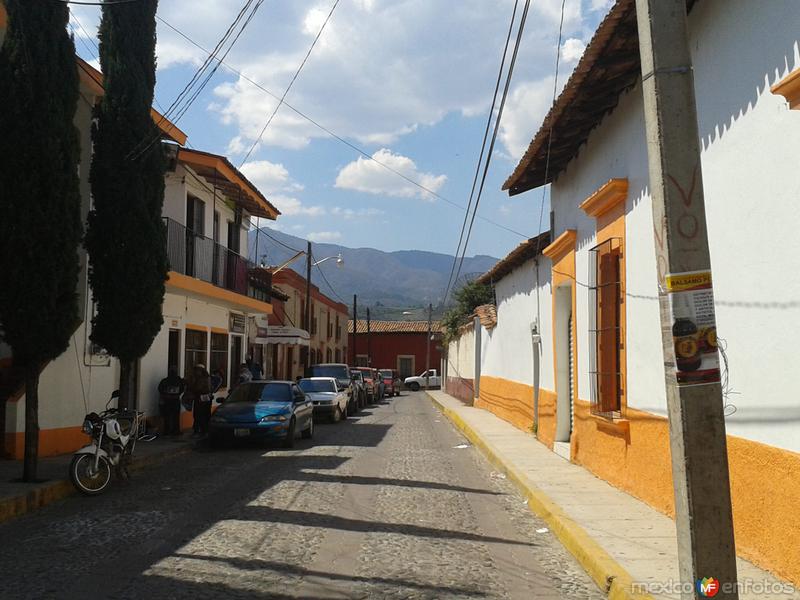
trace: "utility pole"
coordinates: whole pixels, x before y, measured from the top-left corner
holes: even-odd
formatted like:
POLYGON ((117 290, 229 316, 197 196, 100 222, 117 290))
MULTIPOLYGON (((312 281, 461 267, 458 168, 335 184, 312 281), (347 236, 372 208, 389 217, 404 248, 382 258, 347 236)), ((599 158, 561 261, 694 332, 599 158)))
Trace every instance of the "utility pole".
POLYGON ((354 294, 353 299, 353 323, 352 346, 352 361, 351 366, 353 367, 357 366, 357 360, 356 362, 357 354, 356 346, 357 336, 357 326, 358 322, 357 309, 357 295, 354 294))
POLYGON ((309 333, 309 346, 305 354, 304 367, 304 374, 306 373, 310 365, 310 355, 312 346, 311 321, 311 280, 312 258, 312 243, 309 239, 307 243, 306 289, 305 313, 304 317, 306 328, 309 333))
POLYGON ((367 307, 366 312, 367 339, 367 367, 371 366, 371 348, 370 311, 369 307, 367 307))
POLYGON ((432 303, 429 303, 428 312, 427 332, 426 341, 426 372, 425 385, 426 391, 429 390, 429 382, 430 360, 430 349, 432 322, 432 303))
POLYGON ((722 391, 720 381, 710 261, 708 243, 692 65, 689 46, 685 0, 636 0, 641 59, 645 120, 655 238, 669 424, 680 576, 684 599, 704 597, 717 585, 717 598, 738 599, 736 560, 722 391), (709 584, 705 577, 719 580, 709 584))

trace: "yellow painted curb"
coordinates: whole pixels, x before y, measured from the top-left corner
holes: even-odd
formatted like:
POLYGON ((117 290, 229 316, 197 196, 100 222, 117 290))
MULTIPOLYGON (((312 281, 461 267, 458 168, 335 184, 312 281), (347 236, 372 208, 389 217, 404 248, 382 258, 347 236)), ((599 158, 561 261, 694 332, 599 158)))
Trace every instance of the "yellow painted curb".
POLYGON ((433 403, 470 441, 475 447, 479 448, 493 465, 504 473, 510 481, 514 483, 528 501, 529 509, 543 519, 564 546, 577 560, 599 587, 606 592, 610 600, 653 600, 651 595, 632 591, 633 579, 629 573, 610 555, 579 525, 572 519, 552 500, 531 482, 529 478, 513 466, 502 459, 489 443, 485 440, 454 411, 443 405, 433 397, 428 395, 433 403))
MULTIPOLYGON (((2 523, 24 515, 77 492, 69 479, 53 481, 47 485, 34 489, 25 494, 0 500, 0 523, 2 523)), ((155 465, 169 458, 185 454, 192 450, 193 445, 186 445, 178 448, 166 450, 157 454, 142 457, 130 466, 130 470, 137 471, 149 466, 155 465)))

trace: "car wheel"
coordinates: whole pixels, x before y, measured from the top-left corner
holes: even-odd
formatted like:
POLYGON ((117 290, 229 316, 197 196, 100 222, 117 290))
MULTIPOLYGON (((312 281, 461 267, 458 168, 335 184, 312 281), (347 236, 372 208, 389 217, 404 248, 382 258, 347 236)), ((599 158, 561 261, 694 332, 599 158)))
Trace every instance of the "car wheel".
POLYGON ((296 427, 296 421, 294 417, 292 417, 289 427, 287 431, 287 435, 283 443, 283 447, 288 448, 293 448, 295 443, 295 439, 296 433, 295 429, 296 427))
POLYGON ((307 428, 301 432, 301 435, 303 439, 311 439, 313 438, 314 428, 314 424, 313 417, 310 421, 308 428, 307 428))
POLYGON ((417 382, 410 382, 409 387, 412 392, 416 392, 420 390, 420 384, 417 382))

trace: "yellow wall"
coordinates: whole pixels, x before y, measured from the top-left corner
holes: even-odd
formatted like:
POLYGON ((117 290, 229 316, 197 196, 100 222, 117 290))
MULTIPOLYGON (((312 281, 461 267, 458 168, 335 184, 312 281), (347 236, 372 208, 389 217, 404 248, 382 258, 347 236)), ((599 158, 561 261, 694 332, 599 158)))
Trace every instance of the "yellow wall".
POLYGON ((475 401, 474 406, 488 410, 520 429, 526 431, 532 431, 533 423, 533 387, 528 385, 499 378, 481 375, 480 382, 479 398, 475 401))
MULTIPOLYGON (((792 533, 800 530, 800 455, 741 438, 728 436, 735 534, 738 555, 800 586, 800 546, 792 533)), ((671 471, 668 422, 665 418, 628 407, 625 419, 613 421, 591 415, 588 401, 578 400, 575 407, 572 447, 572 460, 613 485, 645 502, 660 512, 674 518, 674 496, 671 471)), ((488 410, 521 430, 530 431, 533 423, 533 390, 531 386, 497 377, 483 376, 476 406, 488 410)), ((548 390, 540 390, 538 440, 552 448, 555 431, 556 394, 548 390)))

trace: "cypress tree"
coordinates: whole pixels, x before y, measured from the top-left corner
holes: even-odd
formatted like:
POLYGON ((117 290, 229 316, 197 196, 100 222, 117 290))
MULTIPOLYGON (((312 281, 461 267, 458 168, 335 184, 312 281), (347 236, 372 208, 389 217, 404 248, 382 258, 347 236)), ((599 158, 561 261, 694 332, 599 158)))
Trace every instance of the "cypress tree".
POLYGON ((79 84, 73 39, 67 34, 68 10, 64 3, 23 0, 5 0, 8 19, 6 36, 0 52, 0 106, 3 112, 0 122, 0 272, 3 276, 0 292, 0 337, 12 348, 14 364, 23 368, 25 375, 25 447, 23 481, 36 481, 38 450, 38 394, 39 374, 43 364, 64 353, 79 322, 77 287, 79 267, 78 249, 81 236, 81 202, 78 174, 80 154, 79 136, 73 122, 79 96, 79 84))
POLYGON ((94 152, 90 175, 94 206, 89 215, 86 242, 90 264, 89 277, 97 307, 90 338, 120 360, 120 407, 133 407, 135 362, 148 351, 163 322, 162 309, 167 273, 166 235, 161 213, 164 193, 165 161, 157 130, 150 113, 155 86, 156 0, 140 0, 136 2, 103 5, 99 34, 101 67, 104 74, 105 93, 97 112, 96 126, 93 131, 94 152))

